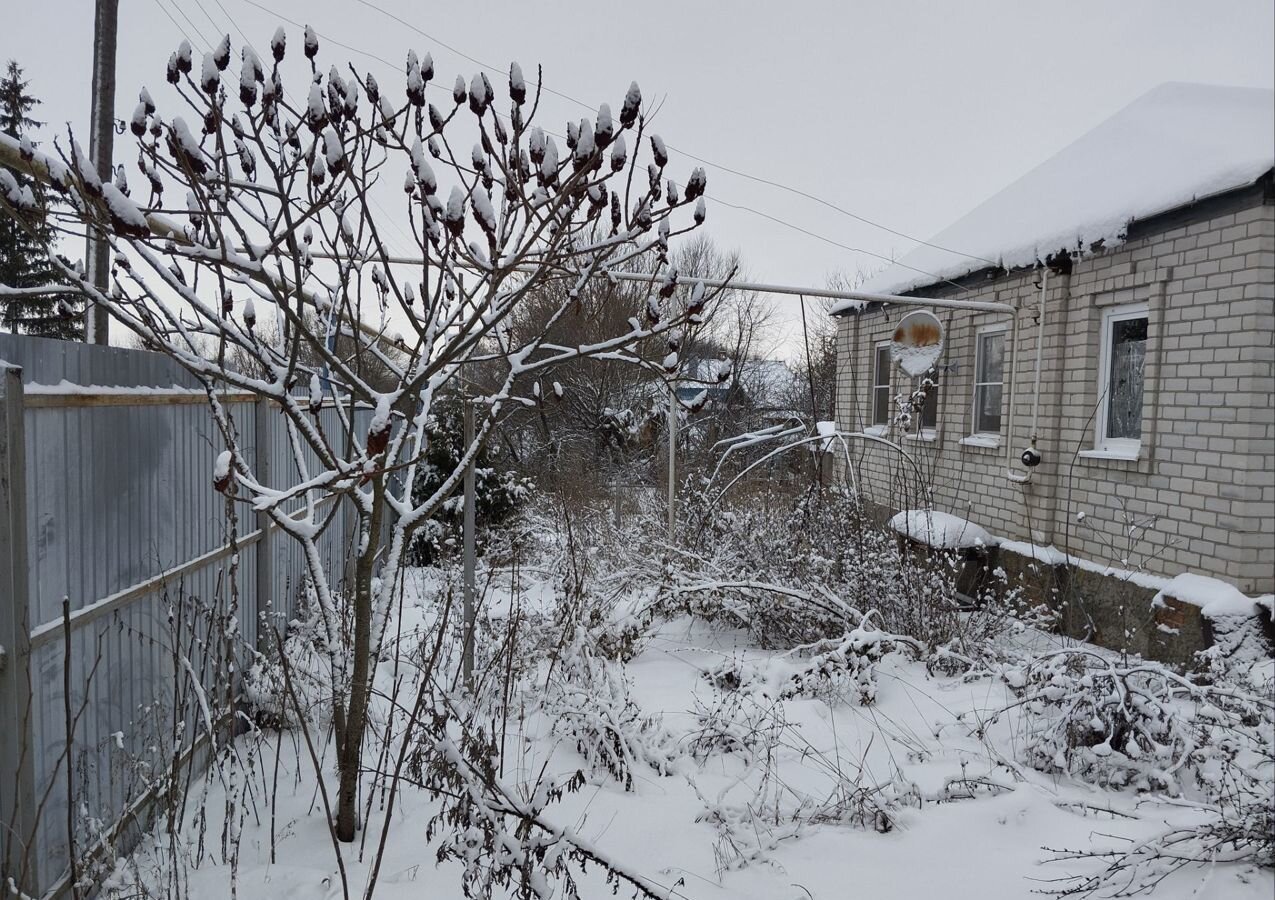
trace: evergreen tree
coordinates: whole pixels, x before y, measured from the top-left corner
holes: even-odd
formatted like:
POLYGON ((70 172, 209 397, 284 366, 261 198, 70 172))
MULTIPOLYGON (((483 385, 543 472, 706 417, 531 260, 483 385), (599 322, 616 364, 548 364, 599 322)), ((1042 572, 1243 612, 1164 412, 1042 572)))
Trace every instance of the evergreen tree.
MULTIPOLYGON (((21 222, 6 214, 0 214, 0 284, 16 287, 34 287, 58 282, 60 278, 50 262, 47 249, 57 241, 53 226, 42 213, 37 213, 21 222)), ((79 299, 74 293, 48 294, 0 298, 0 325, 6 330, 44 337, 79 340, 83 338, 83 316, 79 299)), ((26 91, 30 81, 23 80, 23 71, 15 61, 9 60, 5 75, 0 81, 0 131, 15 139, 27 136, 42 124, 29 115, 40 102, 26 91)), ((21 184, 29 185, 37 197, 46 197, 29 176, 14 172, 21 184)))

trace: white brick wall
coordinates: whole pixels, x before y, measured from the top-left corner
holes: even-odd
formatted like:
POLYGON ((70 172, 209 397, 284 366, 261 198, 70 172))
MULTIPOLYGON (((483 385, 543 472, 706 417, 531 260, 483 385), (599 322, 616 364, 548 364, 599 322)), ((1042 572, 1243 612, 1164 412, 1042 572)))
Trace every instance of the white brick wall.
MULTIPOLYGON (((992 314, 940 311, 948 335, 940 383, 938 430, 933 442, 904 437, 896 426, 887 436, 909 449, 934 487, 936 504, 1009 538, 1055 544, 1083 557, 1171 576, 1189 570, 1231 580, 1247 593, 1275 591, 1275 338, 1275 207, 1267 203, 1171 229, 1078 261, 1070 275, 1050 277, 1044 333, 1038 446, 1046 456, 1028 484, 1016 484, 1005 475, 1005 450, 961 444, 971 429, 975 331, 1008 318, 992 314), (1124 302, 1147 302, 1150 310, 1141 456, 1135 461, 1089 458, 1076 453, 1093 447, 1101 309, 1124 302), (1149 525, 1131 542, 1125 513, 1149 525)), ((872 345, 889 338, 904 309, 886 308, 846 317, 839 326, 838 415, 841 428, 855 431, 869 414, 872 345)), ((1039 329, 1036 318, 1039 295, 1032 272, 999 277, 981 290, 943 295, 1011 303, 1020 308, 1012 463, 1030 440, 1032 387, 1039 329)), ((854 479, 869 498, 897 509, 923 501, 914 471, 890 449, 857 441, 853 447, 854 479)), ((904 377, 896 368, 892 388, 896 394, 904 377)), ((1008 385, 1001 432, 1008 428, 1008 385)))

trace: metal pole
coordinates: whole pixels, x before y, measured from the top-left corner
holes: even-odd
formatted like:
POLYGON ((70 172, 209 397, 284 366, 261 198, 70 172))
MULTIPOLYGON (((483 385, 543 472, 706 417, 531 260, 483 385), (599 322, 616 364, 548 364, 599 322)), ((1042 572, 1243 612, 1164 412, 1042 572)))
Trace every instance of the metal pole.
POLYGON ((0 723, 0 777, 6 780, 0 795, 0 879, 12 879, 17 889, 33 896, 42 894, 39 869, 42 861, 36 839, 37 807, 35 796, 30 648, 30 608, 24 419, 24 394, 21 369, 0 364, 0 723))
POLYGON ((670 388, 668 412, 668 539, 670 544, 675 543, 676 523, 676 450, 678 426, 676 386, 671 383, 670 388))
MULTIPOLYGON (((464 628, 462 658, 463 675, 466 686, 473 687, 475 613, 475 580, 476 559, 475 536, 475 501, 476 487, 475 464, 472 458, 465 468, 463 484, 463 595, 464 628)), ((463 432, 464 452, 468 453, 474 441, 475 429, 473 404, 469 398, 463 398, 463 432)))
MULTIPOLYGON (((118 0, 96 0, 89 155, 96 165, 98 176, 105 181, 113 177, 114 106, 118 0)), ((88 272, 97 290, 104 292, 109 289, 109 247, 104 236, 89 230, 87 250, 88 272)), ((108 343, 108 315, 105 309, 93 304, 86 309, 85 341, 104 345, 108 343)))

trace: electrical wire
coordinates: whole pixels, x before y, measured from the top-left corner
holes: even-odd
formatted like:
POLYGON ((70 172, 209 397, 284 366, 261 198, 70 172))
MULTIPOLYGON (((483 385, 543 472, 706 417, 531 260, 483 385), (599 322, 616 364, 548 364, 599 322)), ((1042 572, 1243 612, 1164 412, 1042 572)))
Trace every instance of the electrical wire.
MULTIPOLYGON (((781 218, 746 205, 729 202, 714 194, 707 194, 706 198, 724 207, 751 214, 843 250, 868 256, 892 265, 897 265, 940 283, 948 284, 963 292, 969 292, 969 288, 947 278, 902 262, 894 257, 846 244, 781 218)), ((433 41, 470 62, 488 69, 496 68, 457 49, 366 0, 356 1, 379 11, 429 40, 433 41)), ((346 50, 375 60, 397 72, 402 68, 380 56, 322 34, 316 30, 316 36, 346 50)), ((305 26, 253 0, 242 0, 247 4, 300 28, 305 26)), ((541 84, 542 90, 562 97, 589 109, 583 102, 541 84)), ((715 164, 683 151, 679 151, 688 157, 745 177, 753 177, 715 164)), ((945 249, 882 226, 877 226, 907 239, 939 249, 945 249)), ((428 86, 449 92, 444 86, 431 82, 428 86)), ((784 186, 757 178, 753 179, 783 188, 784 186)), ((832 207, 854 218, 861 218, 852 213, 832 207)), ((994 265, 994 262, 977 257, 968 257, 994 265)), ((803 193, 796 189, 784 188, 796 193, 803 193)), ((863 219, 866 224, 877 225, 869 220, 863 219)), ((673 145, 665 145, 672 151, 673 145)))
MULTIPOLYGON (((677 152, 693 160, 716 169, 808 199, 838 213, 901 238, 938 250, 993 265, 998 265, 996 261, 959 251, 918 238, 846 209, 808 192, 783 183, 715 162, 671 144, 665 144, 668 150, 677 152)), ((360 4, 378 12, 473 63, 488 69, 497 70, 501 68, 477 59, 469 55, 369 0, 355 0, 360 4)), ((544 91, 576 104, 592 113, 597 108, 569 94, 539 84, 544 91)))

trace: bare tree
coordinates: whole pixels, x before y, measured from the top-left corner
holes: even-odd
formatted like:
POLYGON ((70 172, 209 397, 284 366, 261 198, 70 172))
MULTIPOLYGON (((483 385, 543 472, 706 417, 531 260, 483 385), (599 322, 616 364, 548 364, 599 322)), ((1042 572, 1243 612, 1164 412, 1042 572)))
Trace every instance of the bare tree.
MULTIPOLYGON (((185 41, 168 62, 167 77, 187 110, 164 120, 144 89, 131 123, 149 198, 139 204, 120 169, 114 181, 102 182, 73 135, 47 153, 0 135, 0 161, 49 183, 70 205, 73 227, 102 229, 115 252, 110 290, 100 293, 78 268, 63 264, 61 274, 76 290, 200 379, 225 446, 213 469, 215 487, 268 518, 302 546, 333 677, 333 709, 339 778, 334 828, 340 841, 353 841, 369 699, 400 569, 413 535, 459 486, 464 471, 510 404, 533 405, 536 378, 556 365, 586 358, 637 363, 636 348, 649 341, 677 342, 704 319, 720 293, 698 285, 683 293, 667 257, 669 242, 704 221, 705 174, 697 168, 679 185, 667 176, 664 143, 646 134, 640 88, 631 84, 616 115, 604 104, 594 117, 566 123, 564 144, 534 123, 539 100, 516 63, 509 71, 504 112, 486 73, 459 77, 431 103, 432 58, 407 54, 405 95, 385 89, 369 74, 319 66, 317 36, 305 29, 303 76, 288 94, 284 81, 285 34, 275 32, 268 61, 244 45, 236 77, 226 75, 232 55, 229 37, 199 61, 185 41), (585 345, 548 340, 594 280, 650 258, 641 316, 611 321, 585 345), (434 492, 416 500, 411 494, 434 399, 450 391, 463 392, 476 407, 476 437, 434 492), (299 480, 270 484, 256 470, 235 416, 220 397, 224 389, 250 392, 268 404, 291 447, 299 480), (328 571, 317 544, 337 505, 351 503, 359 522, 344 596, 339 573, 328 571), (533 297, 540 306, 539 328, 517 331, 510 327, 533 297), (386 238, 389 226, 408 236, 413 255, 396 258, 386 238), (468 385, 469 370, 485 373, 481 391, 468 385), (185 211, 171 212, 161 198, 175 194, 185 211), (397 202, 384 184, 401 184, 397 202)), ((34 221, 41 201, 0 168, 0 207, 20 221, 34 221)))

